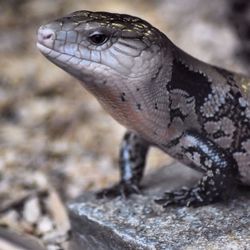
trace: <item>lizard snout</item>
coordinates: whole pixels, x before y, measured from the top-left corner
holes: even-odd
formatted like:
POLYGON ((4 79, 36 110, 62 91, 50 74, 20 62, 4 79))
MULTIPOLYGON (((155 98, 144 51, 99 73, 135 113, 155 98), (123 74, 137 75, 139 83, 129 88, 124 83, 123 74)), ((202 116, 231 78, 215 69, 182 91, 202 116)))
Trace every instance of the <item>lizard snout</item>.
POLYGON ((56 35, 54 30, 45 25, 46 26, 41 26, 38 30, 37 38, 38 44, 40 44, 49 48, 52 48, 56 35))

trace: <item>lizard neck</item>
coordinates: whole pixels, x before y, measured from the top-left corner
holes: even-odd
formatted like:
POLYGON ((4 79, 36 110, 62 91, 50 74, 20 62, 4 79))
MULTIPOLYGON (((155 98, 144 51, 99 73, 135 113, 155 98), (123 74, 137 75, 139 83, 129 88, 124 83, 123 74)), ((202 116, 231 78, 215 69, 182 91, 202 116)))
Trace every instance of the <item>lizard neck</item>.
POLYGON ((135 131, 148 141, 153 142, 159 141, 159 138, 168 137, 167 125, 170 121, 169 116, 167 111, 169 106, 169 97, 167 89, 167 83, 171 80, 173 57, 171 48, 169 43, 160 50, 156 50, 155 58, 151 68, 147 71, 143 77, 135 78, 118 78, 110 82, 108 80, 106 85, 102 90, 95 94, 97 98, 106 111, 110 113, 114 119, 129 129, 135 131))

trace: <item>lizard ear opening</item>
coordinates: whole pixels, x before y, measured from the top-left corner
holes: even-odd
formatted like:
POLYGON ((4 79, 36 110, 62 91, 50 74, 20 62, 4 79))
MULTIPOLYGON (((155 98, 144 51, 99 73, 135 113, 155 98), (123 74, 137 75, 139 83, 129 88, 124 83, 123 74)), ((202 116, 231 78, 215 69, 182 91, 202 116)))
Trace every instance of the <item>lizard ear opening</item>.
POLYGON ((109 38, 110 37, 105 34, 104 33, 95 31, 96 32, 92 32, 94 33, 90 34, 88 38, 91 43, 95 45, 101 45, 105 43, 106 43, 109 38))

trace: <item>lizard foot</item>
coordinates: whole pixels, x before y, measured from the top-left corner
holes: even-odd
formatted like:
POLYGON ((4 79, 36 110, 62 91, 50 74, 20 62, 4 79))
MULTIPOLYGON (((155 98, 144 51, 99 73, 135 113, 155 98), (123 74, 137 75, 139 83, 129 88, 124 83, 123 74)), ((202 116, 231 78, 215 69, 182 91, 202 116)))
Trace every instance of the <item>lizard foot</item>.
POLYGON ((185 187, 179 190, 175 191, 165 192, 162 198, 156 199, 155 202, 161 205, 165 208, 170 205, 185 206, 189 207, 190 206, 196 207, 209 204, 214 202, 218 200, 219 196, 214 194, 210 195, 197 186, 193 188, 189 189, 185 187))
POLYGON ((106 197, 109 198, 113 198, 119 196, 123 196, 121 197, 126 198, 130 195, 134 193, 138 194, 142 194, 141 193, 139 186, 133 183, 129 182, 120 182, 109 188, 104 189, 96 193, 97 198, 101 199, 106 197))

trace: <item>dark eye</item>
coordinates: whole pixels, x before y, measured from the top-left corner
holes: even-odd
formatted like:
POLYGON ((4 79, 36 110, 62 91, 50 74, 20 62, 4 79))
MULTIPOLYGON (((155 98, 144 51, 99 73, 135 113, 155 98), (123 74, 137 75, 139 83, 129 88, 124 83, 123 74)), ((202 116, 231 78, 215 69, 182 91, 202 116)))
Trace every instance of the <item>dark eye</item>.
POLYGON ((101 45, 105 43, 108 39, 108 36, 105 34, 101 33, 97 32, 99 33, 94 33, 89 36, 89 40, 95 45, 101 45))

